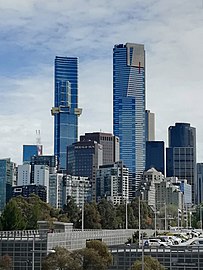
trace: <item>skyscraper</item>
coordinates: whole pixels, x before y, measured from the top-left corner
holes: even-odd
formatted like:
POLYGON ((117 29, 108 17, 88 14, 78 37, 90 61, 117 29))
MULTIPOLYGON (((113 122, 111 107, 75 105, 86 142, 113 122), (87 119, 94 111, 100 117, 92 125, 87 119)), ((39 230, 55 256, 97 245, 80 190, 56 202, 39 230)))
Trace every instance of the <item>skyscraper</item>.
POLYGON ((196 200, 196 183, 197 179, 196 174, 196 130, 193 126, 192 128, 189 123, 176 123, 175 126, 170 126, 168 131, 169 141, 169 146, 166 150, 166 173, 167 177, 175 176, 182 180, 186 179, 192 187, 192 202, 194 203, 196 200))
POLYGON ((113 162, 119 161, 120 156, 119 153, 120 149, 119 148, 119 138, 115 136, 110 133, 96 132, 92 132, 94 133, 85 133, 85 135, 80 136, 80 141, 95 141, 100 144, 102 145, 103 151, 103 165, 110 164, 115 163, 113 162))
POLYGON ((145 54, 144 45, 131 43, 126 43, 125 45, 121 44, 114 46, 113 53, 113 133, 120 138, 120 158, 129 169, 130 194, 130 198, 135 197, 135 191, 138 186, 145 167, 145 54))
POLYGON ((54 116, 54 153, 59 159, 59 167, 62 171, 66 169, 66 152, 67 146, 77 141, 78 137, 78 117, 81 113, 82 110, 78 108, 78 58, 74 57, 60 57, 56 56, 55 61, 55 89, 54 106, 51 111, 54 116))

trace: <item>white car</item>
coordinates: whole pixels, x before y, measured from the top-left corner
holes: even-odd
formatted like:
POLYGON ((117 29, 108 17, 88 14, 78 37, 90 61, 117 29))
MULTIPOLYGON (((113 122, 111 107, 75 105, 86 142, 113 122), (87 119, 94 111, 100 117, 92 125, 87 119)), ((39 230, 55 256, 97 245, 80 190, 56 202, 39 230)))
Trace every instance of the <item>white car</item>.
POLYGON ((145 240, 144 245, 145 247, 149 246, 147 247, 168 247, 168 244, 166 242, 162 242, 160 239, 156 238, 155 239, 151 239, 145 240))
POLYGON ((163 242, 164 242, 169 246, 173 245, 173 243, 174 243, 172 239, 169 238, 171 237, 164 235, 162 236, 157 236, 157 238, 161 240, 163 242))

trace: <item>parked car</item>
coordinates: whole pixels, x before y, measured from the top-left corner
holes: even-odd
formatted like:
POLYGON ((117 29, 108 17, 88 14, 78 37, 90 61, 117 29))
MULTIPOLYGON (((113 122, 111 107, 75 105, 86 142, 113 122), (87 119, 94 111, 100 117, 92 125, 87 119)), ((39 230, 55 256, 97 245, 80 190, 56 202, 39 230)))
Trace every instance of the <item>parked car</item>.
POLYGON ((161 240, 163 242, 168 243, 166 244, 170 246, 173 245, 173 241, 172 238, 171 240, 169 236, 165 235, 161 236, 157 236, 157 238, 161 240))
POLYGON ((155 239, 149 239, 144 241, 144 246, 147 247, 145 246, 152 247, 166 247, 169 245, 165 242, 164 242, 157 238, 153 238, 155 239))

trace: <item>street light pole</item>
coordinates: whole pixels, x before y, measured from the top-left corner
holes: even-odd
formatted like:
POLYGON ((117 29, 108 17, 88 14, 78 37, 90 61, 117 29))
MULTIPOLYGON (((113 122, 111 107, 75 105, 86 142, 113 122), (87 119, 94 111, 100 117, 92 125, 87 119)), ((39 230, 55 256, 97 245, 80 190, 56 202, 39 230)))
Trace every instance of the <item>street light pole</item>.
POLYGON ((128 208, 127 197, 126 200, 126 231, 128 228, 128 208))
POLYGON ((140 205, 140 196, 139 194, 138 201, 139 199, 138 204, 138 223, 139 229, 138 227, 139 235, 139 241, 138 245, 140 245, 140 232, 141 226, 140 221, 141 223, 140 218, 141 220, 141 215, 140 210, 141 212, 140 205))
POLYGON ((156 203, 155 206, 155 222, 154 226, 155 224, 154 228, 155 230, 154 235, 156 238, 157 224, 157 214, 156 203))
POLYGON ((165 209, 165 232, 167 229, 167 219, 166 206, 166 202, 164 203, 165 209))
POLYGON ((32 270, 36 269, 35 268, 34 261, 35 263, 35 255, 34 257, 35 253, 34 255, 35 249, 35 235, 33 235, 33 239, 32 248, 32 270))

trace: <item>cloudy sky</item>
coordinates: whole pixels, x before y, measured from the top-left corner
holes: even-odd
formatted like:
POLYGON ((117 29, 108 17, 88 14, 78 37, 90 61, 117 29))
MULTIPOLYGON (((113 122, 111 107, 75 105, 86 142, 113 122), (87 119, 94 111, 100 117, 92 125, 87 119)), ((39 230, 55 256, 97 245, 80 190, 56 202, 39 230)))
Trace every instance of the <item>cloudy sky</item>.
POLYGON ((203 0, 75 0, 0 0, 0 128, 0 158, 11 157, 13 161, 21 165, 22 157, 22 144, 36 144, 35 130, 41 129, 41 138, 45 154, 53 154, 53 120, 50 113, 53 102, 53 65, 55 56, 79 56, 79 107, 83 107, 83 113, 79 121, 79 133, 98 131, 112 132, 112 51, 114 44, 130 42, 145 44, 146 54, 146 86, 147 108, 156 114, 156 140, 163 140, 167 143, 167 128, 177 122, 188 122, 197 129, 198 162, 203 161, 203 66, 203 0))

